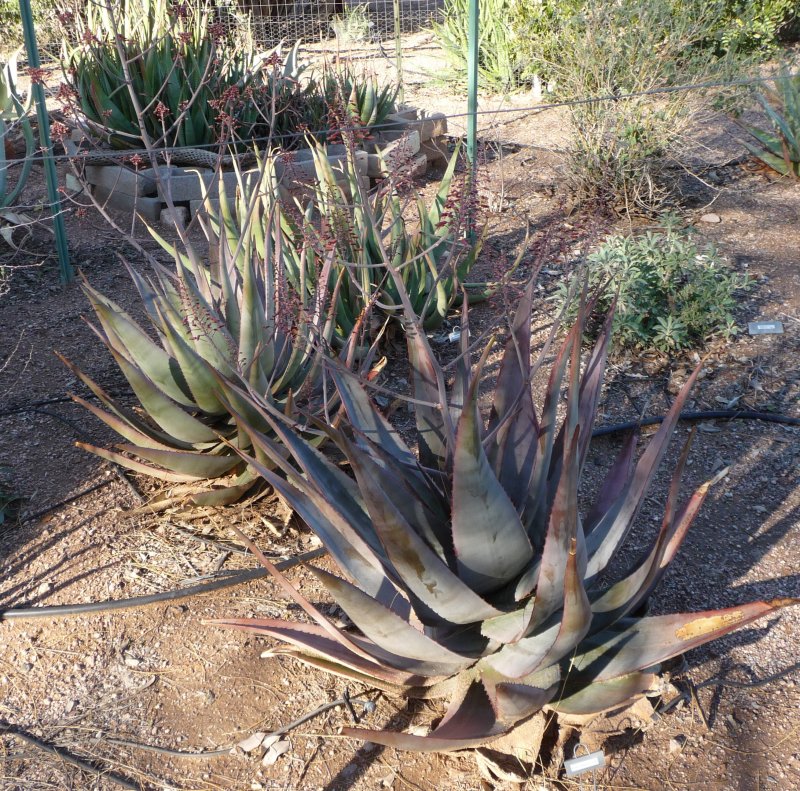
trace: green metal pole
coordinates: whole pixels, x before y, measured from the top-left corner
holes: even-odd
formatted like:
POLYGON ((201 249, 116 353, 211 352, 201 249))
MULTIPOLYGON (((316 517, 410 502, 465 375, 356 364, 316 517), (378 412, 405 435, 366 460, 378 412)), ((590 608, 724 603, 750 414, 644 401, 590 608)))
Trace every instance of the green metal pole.
POLYGON ((478 98, 478 60, 479 38, 479 0, 469 0, 468 13, 468 27, 467 90, 468 94, 467 119, 467 153, 473 175, 474 175, 476 166, 477 120, 478 98))
POLYGON ((404 100, 403 70, 402 57, 401 30, 400 0, 393 0, 394 30, 396 57, 396 65, 398 76, 398 104, 402 105, 404 100))
MULTIPOLYGON (((479 43, 479 0, 469 0, 468 13, 467 92, 467 153, 470 169, 470 189, 474 190, 477 183, 477 121, 478 99, 478 65, 479 43)), ((467 233, 468 239, 472 244, 477 240, 477 231, 474 222, 470 221, 467 233)))
MULTIPOLYGON (((68 283, 75 277, 70 263, 66 232, 57 185, 57 177, 53 153, 44 89, 40 81, 33 79, 31 85, 31 91, 36 104, 40 143, 43 157, 49 202, 53 213, 54 232, 59 261, 61 283, 68 283)), ((30 0, 19 0, 19 5, 28 60, 30 70, 36 70, 41 66, 30 0)))

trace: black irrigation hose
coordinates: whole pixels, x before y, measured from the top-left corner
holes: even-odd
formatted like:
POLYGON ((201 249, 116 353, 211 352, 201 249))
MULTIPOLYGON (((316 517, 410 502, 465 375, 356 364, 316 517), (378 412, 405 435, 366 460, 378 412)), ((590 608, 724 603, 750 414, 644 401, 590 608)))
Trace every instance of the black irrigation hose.
MULTIPOLYGON (((137 608, 191 597, 238 585, 267 576, 267 570, 260 567, 232 573, 223 578, 193 585, 176 590, 125 599, 79 604, 24 608, 13 608, 0 611, 0 622, 13 619, 24 620, 39 618, 53 618, 81 614, 81 615, 137 608)), ((277 569, 283 571, 301 563, 321 557, 327 552, 324 548, 319 548, 279 562, 275 564, 277 569)))
POLYGON ((42 751, 56 756, 60 759, 84 771, 93 775, 98 779, 102 778, 111 782, 122 788, 134 791, 140 791, 141 786, 134 783, 112 772, 103 770, 73 755, 64 749, 40 740, 14 725, 0 721, 0 735, 5 734, 13 736, 30 745, 42 751))
MULTIPOLYGON (((782 414, 744 410, 712 410, 708 411, 688 412, 680 413, 679 420, 692 422, 697 421, 719 419, 750 419, 796 426, 800 426, 800 418, 790 416, 782 414)), ((666 416, 662 415, 608 426, 602 426, 592 431, 592 438, 633 430, 639 427, 662 423, 666 416)))

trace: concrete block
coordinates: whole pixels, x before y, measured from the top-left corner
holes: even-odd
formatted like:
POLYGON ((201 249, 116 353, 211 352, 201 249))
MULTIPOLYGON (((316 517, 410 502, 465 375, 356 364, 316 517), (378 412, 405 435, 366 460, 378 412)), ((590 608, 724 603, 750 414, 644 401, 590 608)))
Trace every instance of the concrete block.
POLYGON ((420 153, 424 153, 427 157, 429 164, 432 164, 438 161, 448 161, 451 155, 447 142, 444 138, 433 138, 428 141, 421 143, 420 149, 420 153))
POLYGON ((421 119, 419 129, 421 142, 425 142, 434 138, 439 137, 447 133, 448 129, 447 116, 442 113, 434 113, 421 119))
POLYGON ((115 165, 87 165, 85 169, 85 177, 88 182, 109 192, 115 191, 123 194, 135 196, 148 196, 156 194, 156 181, 145 171, 136 171, 123 166, 115 165))
POLYGON ((404 118, 397 114, 388 116, 386 125, 380 128, 380 133, 385 136, 390 133, 415 130, 419 133, 421 142, 425 142, 430 139, 447 133, 447 117, 442 113, 434 113, 430 115, 418 118, 404 118))
POLYGON ((159 197, 129 195, 116 189, 110 190, 103 186, 96 186, 91 189, 94 197, 101 203, 115 210, 131 214, 135 213, 140 215, 145 219, 152 222, 156 222, 160 220, 161 211, 164 207, 159 197))
POLYGON ((84 183, 71 172, 67 172, 65 178, 65 185, 66 191, 70 194, 82 193, 84 191, 85 187, 84 183))
POLYGON ((428 160, 426 154, 421 153, 416 155, 410 163, 409 174, 410 178, 415 179, 424 176, 428 168, 428 160))
POLYGON ((160 222, 165 225, 184 227, 188 224, 189 214, 189 209, 184 206, 175 206, 173 209, 167 208, 162 209, 160 213, 160 222))
MULTIPOLYGON (((206 201, 200 199, 190 200, 189 205, 188 212, 191 218, 193 218, 197 215, 207 216, 206 201)), ((209 198, 208 202, 212 211, 218 214, 220 207, 220 203, 219 199, 209 198)))
POLYGON ((382 134, 381 139, 374 146, 376 152, 368 154, 367 165, 367 174, 371 177, 376 178, 387 175, 394 170, 402 166, 420 151, 420 141, 419 134, 415 129, 407 132, 398 133, 394 140, 384 142, 386 139, 382 134))
MULTIPOLYGON (((275 165, 275 171, 277 179, 284 183, 313 183, 316 179, 316 174, 312 149, 300 149, 295 151, 285 153, 276 158, 275 165)), ((335 144, 326 146, 326 152, 332 165, 346 159, 347 148, 342 144, 335 144)))

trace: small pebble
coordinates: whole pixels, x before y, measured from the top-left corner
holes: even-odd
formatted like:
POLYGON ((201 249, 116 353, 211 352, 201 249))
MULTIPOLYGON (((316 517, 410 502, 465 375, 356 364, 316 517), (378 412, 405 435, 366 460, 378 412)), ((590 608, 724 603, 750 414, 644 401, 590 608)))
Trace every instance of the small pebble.
POLYGON ((721 219, 719 215, 715 213, 708 213, 701 216, 700 219, 701 222, 710 223, 720 223, 721 219))

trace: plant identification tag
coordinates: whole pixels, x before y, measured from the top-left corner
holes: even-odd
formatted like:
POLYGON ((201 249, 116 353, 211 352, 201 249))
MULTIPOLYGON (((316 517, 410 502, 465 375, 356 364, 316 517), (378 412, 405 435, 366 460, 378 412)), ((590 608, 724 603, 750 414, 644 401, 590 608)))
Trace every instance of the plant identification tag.
POLYGON ((576 776, 586 772, 596 770, 605 766, 605 756, 603 751, 599 750, 588 754, 572 758, 564 761, 564 768, 568 777, 576 776))
POLYGON ((782 322, 778 321, 763 321, 759 322, 750 322, 748 325, 748 332, 750 335, 773 334, 783 334, 784 331, 782 322))

